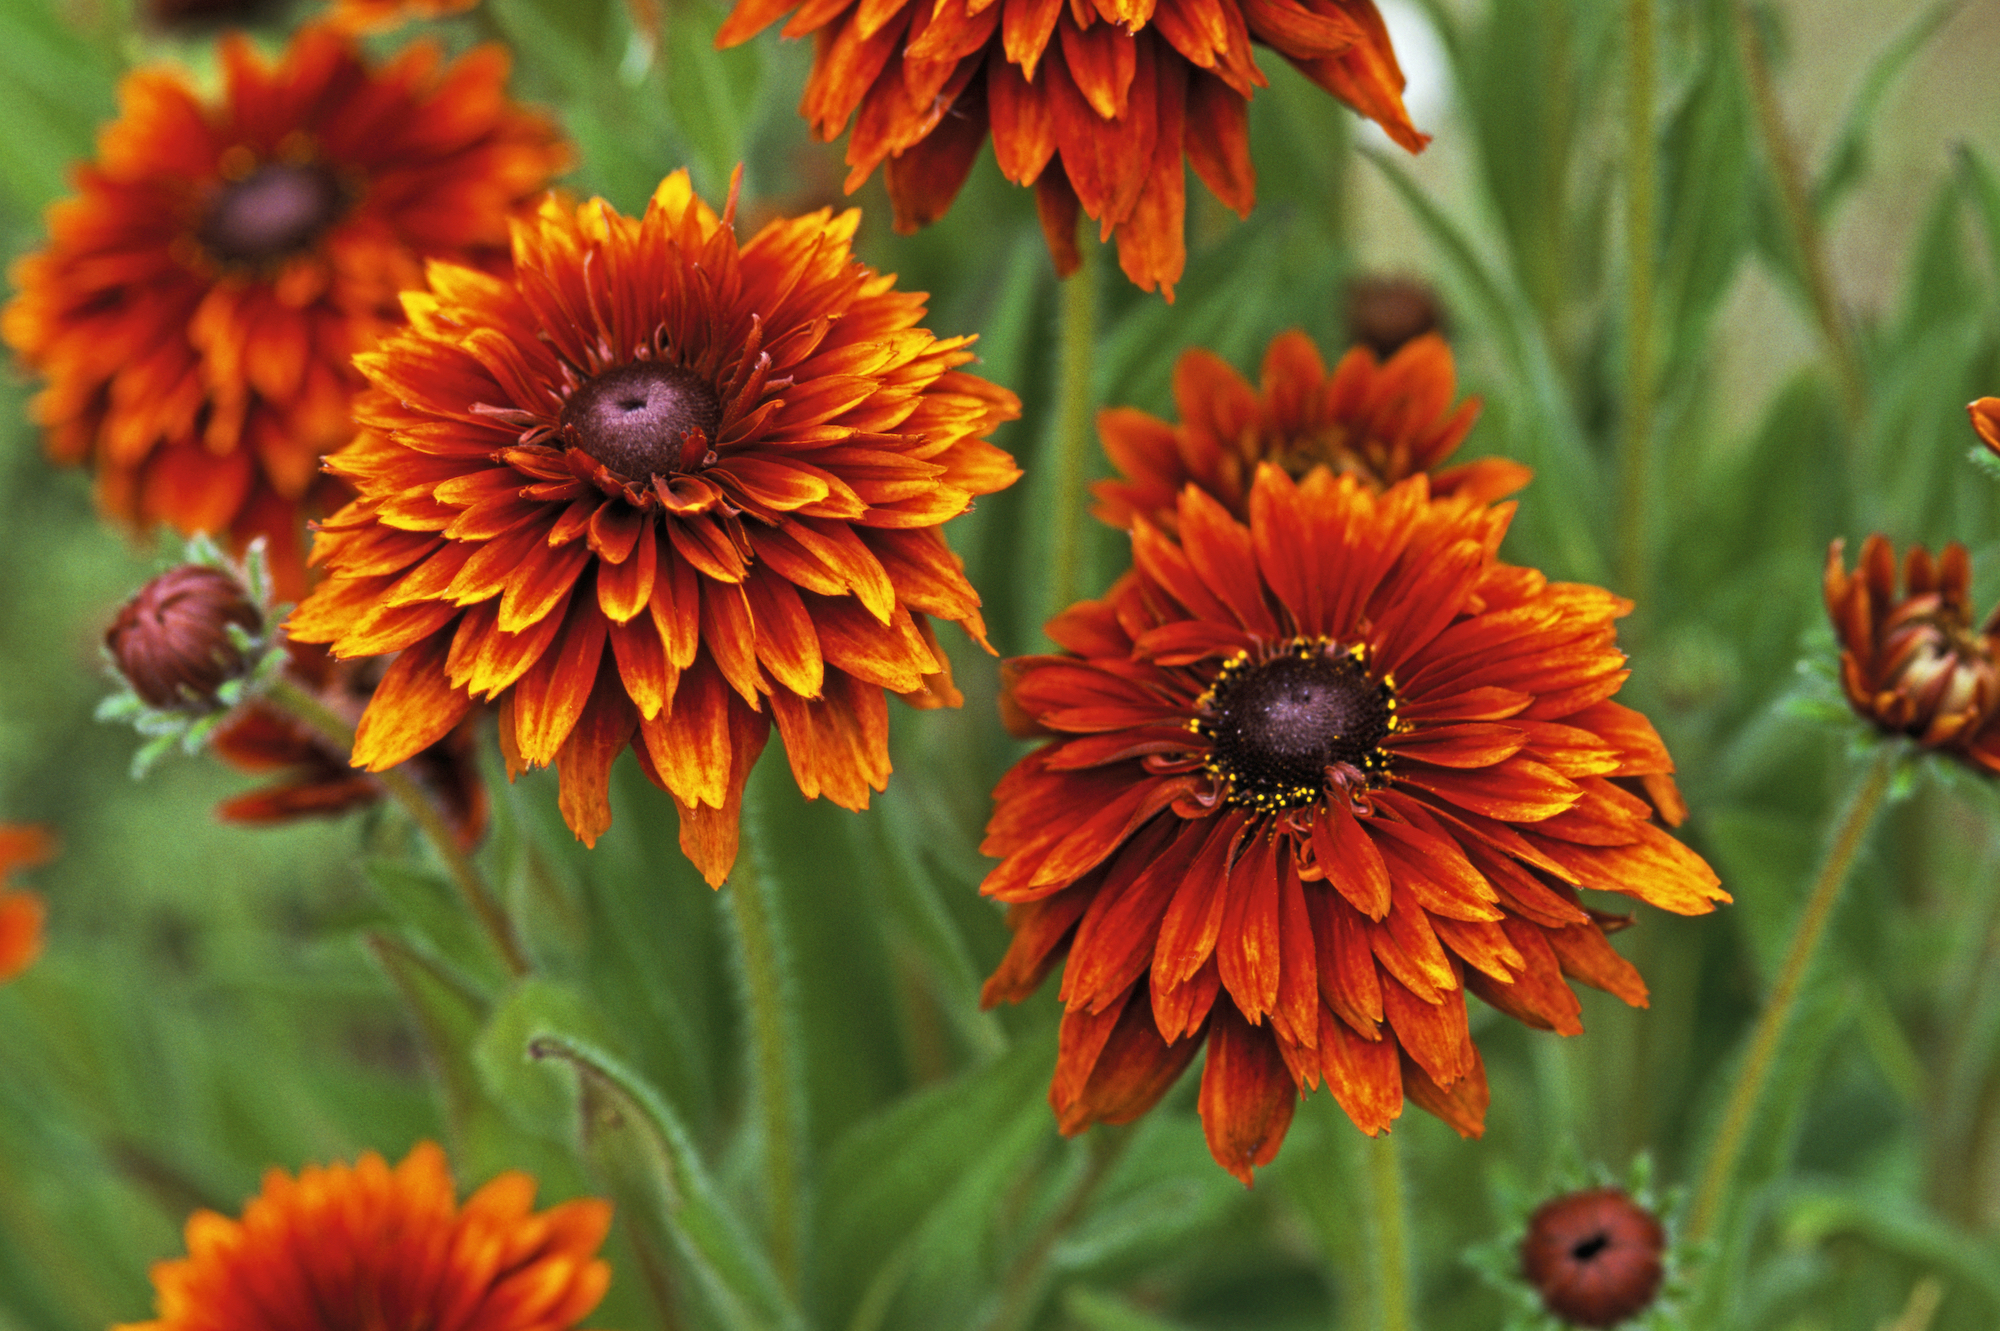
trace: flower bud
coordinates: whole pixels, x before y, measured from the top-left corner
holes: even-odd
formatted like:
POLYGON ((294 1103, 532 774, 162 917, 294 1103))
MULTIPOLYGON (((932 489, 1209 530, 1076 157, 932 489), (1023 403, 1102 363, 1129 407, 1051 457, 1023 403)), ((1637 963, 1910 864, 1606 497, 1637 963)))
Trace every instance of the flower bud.
POLYGON ((1443 308, 1434 291, 1426 284, 1409 277, 1366 275, 1354 278, 1347 286, 1345 315, 1350 343, 1369 346, 1380 360, 1386 361, 1402 346, 1428 332, 1443 331, 1443 308))
POLYGON ((1530 1219, 1521 1250, 1522 1276, 1537 1289, 1548 1312, 1574 1326, 1609 1328, 1643 1311, 1653 1302, 1664 1277, 1665 1230, 1656 1217, 1620 1189, 1607 1187, 1569 1194, 1545 1202, 1530 1219))
POLYGON ((121 610, 104 638, 116 666, 138 696, 153 708, 204 712, 218 707, 217 692, 225 682, 246 672, 251 664, 227 629, 232 624, 253 635, 262 631, 264 619, 241 584, 227 572, 204 565, 184 564, 150 580, 121 610))

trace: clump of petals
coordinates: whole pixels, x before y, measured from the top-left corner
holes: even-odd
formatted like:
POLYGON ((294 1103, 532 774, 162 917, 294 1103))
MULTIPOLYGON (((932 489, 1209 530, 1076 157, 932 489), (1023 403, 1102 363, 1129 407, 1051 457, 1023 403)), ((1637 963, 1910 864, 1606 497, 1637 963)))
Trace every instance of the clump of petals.
POLYGON ((32 964, 42 951, 46 907, 37 893, 8 887, 8 877, 15 868, 42 863, 54 853, 54 840, 40 827, 0 823, 0 984, 16 978, 32 964))

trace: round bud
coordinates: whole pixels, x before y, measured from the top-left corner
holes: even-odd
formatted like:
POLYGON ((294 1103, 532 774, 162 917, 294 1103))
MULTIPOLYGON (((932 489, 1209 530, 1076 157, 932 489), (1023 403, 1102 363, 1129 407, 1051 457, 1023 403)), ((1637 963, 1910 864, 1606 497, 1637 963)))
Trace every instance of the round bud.
POLYGON ((217 691, 229 680, 245 672, 249 664, 227 629, 233 623, 252 635, 262 631, 263 617, 236 579, 223 570, 196 564, 175 567, 151 580, 122 607, 104 639, 117 668, 141 699, 155 708, 194 711, 211 710, 218 706, 217 691))
POLYGON ((1523 1276, 1537 1289, 1548 1312, 1575 1326, 1606 1329, 1637 1315, 1652 1303, 1662 1282, 1666 1233, 1659 1220, 1619 1188, 1600 1188, 1566 1195, 1546 1202, 1531 1217, 1521 1250, 1523 1276))

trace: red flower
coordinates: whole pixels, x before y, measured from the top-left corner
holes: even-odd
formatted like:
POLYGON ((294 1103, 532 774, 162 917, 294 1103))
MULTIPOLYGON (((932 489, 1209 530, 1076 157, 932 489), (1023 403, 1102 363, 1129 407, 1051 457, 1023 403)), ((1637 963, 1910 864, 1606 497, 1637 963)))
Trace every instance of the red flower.
POLYGON ((0 984, 15 978, 29 967, 42 950, 45 907, 41 897, 33 892, 9 889, 6 880, 15 867, 41 863, 53 853, 54 843, 45 831, 34 826, 0 824, 0 984))
POLYGON ((1383 364, 1367 346, 1350 348, 1330 375, 1312 340, 1295 330, 1275 338, 1264 356, 1261 393, 1216 355, 1200 348, 1185 351, 1175 368, 1174 393, 1182 421, 1176 426, 1131 407, 1108 408, 1099 413, 1098 425, 1107 453, 1124 478, 1095 482, 1096 517, 1121 529, 1141 515, 1168 533, 1175 531, 1179 493, 1190 482, 1209 493, 1238 518, 1246 517, 1250 481, 1261 463, 1273 462, 1296 478, 1318 467, 1356 475, 1377 490, 1419 473, 1431 473, 1431 493, 1489 504, 1527 485, 1532 473, 1518 463, 1494 458, 1437 471, 1471 429, 1481 407, 1478 398, 1453 404, 1455 376, 1451 350, 1436 334, 1416 338, 1383 364))
POLYGON ((365 1153, 354 1166, 306 1167, 296 1180, 273 1168, 239 1220, 198 1210, 187 1223, 188 1257, 153 1266, 158 1317, 114 1331, 399 1331, 405 1327, 460 1331, 569 1331, 599 1303, 610 1281, 609 1266, 596 1256, 610 1226, 610 1205, 585 1198, 533 1213, 534 1179, 512 1171, 493 1179, 459 1207, 442 1150, 426 1141, 392 1171, 378 1154, 365 1153))
POLYGON ((1184 266, 1184 159, 1220 201, 1246 217, 1255 202, 1255 175, 1249 155, 1247 100, 1266 80, 1252 59, 1252 40, 1277 50, 1316 83, 1383 127, 1412 153, 1429 140, 1412 126, 1401 101, 1403 77, 1373 0, 970 0, 739 0, 717 37, 718 46, 739 44, 795 9, 784 36, 815 35, 815 61, 800 110, 820 139, 831 141, 854 119, 847 152, 850 193, 882 164, 898 231, 910 231, 944 216, 990 131, 998 164, 1008 180, 1035 186, 1043 229, 1061 275, 1079 264, 1076 235, 1079 211, 1117 238, 1121 267, 1144 290, 1164 287, 1168 300, 1184 266))
POLYGON ((266 66, 240 34, 220 45, 224 92, 219 104, 202 103, 178 73, 141 70, 122 84, 123 115, 102 132, 99 160, 77 169, 77 194, 49 210, 50 245, 21 259, 11 274, 20 293, 0 317, 0 333, 47 385, 31 406, 57 462, 93 468, 101 508, 140 529, 163 521, 185 533, 225 535, 236 552, 264 534, 282 596, 303 594, 302 519, 338 506, 344 488, 318 470, 321 456, 352 438, 351 399, 360 384, 349 358, 402 319, 396 293, 420 282, 425 259, 503 264, 507 214, 541 191, 569 157, 550 121, 506 99, 507 56, 484 46, 443 69, 437 48, 421 43, 379 69, 329 29, 304 29, 276 66, 266 66))
POLYGON ((1299 483, 1268 463, 1255 473, 1246 527, 1198 487, 1181 494, 1176 544, 1143 518, 1133 525, 1134 570, 1105 601, 1079 603, 1048 627, 1067 654, 1010 662, 1007 699, 1016 716, 1049 741, 1002 778, 983 850, 1002 859, 981 890, 1007 903, 1014 944, 984 989, 986 1002, 1024 998, 1065 955, 1061 1044, 1051 1098, 1065 1133, 1143 1114, 1207 1042, 1199 1107, 1213 1155, 1245 1181, 1277 1152, 1299 1094, 1323 1081, 1364 1132, 1386 1129, 1408 1097, 1470 1136, 1482 1130, 1487 1081, 1466 1024, 1465 990, 1529 1024, 1570 1034, 1582 1029, 1567 975, 1644 1005, 1645 984, 1603 937, 1619 920, 1585 907, 1578 888, 1616 892, 1690 915, 1726 899, 1708 865, 1653 824, 1654 808, 1678 810, 1669 757, 1646 718, 1610 700, 1627 675, 1613 625, 1630 605, 1598 588, 1554 583, 1494 556, 1512 508, 1433 502, 1421 476, 1376 493, 1358 478, 1315 468, 1299 483))
POLYGON ((775 221, 739 245, 731 211, 718 218, 677 173, 661 184, 642 219, 622 218, 599 199, 574 210, 551 203, 517 230, 513 281, 434 264, 429 293, 406 296, 413 324, 358 361, 377 388, 356 409, 366 433, 330 463, 362 496, 323 525, 313 554, 329 575, 289 621, 292 634, 349 658, 399 652, 363 715, 353 761, 379 771, 442 739, 482 697, 495 701, 509 769, 555 763, 565 819, 586 843, 608 828, 610 764, 629 746, 680 808, 682 847, 716 885, 734 862, 743 783, 775 723, 801 790, 858 809, 888 778, 886 689, 921 707, 960 702, 926 616, 954 619, 984 643, 977 599, 938 527, 1019 476, 1009 456, 980 439, 1019 410, 1013 395, 961 371, 971 338, 939 339, 919 327, 923 302, 851 258, 857 212, 775 221))

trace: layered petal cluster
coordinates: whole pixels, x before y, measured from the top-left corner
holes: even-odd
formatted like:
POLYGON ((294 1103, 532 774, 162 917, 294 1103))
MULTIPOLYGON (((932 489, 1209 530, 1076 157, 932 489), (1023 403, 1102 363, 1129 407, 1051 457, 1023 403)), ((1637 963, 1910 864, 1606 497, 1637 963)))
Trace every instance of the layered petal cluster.
POLYGON ((42 950, 45 906, 38 893, 8 887, 8 878, 14 869, 43 862, 54 852, 54 842, 41 827, 0 823, 0 984, 15 978, 31 965, 42 950))
POLYGON ((102 510, 129 524, 227 536, 236 549, 264 534, 282 595, 303 593, 303 517, 332 509, 345 494, 318 470, 321 456, 351 439, 350 401, 360 386, 349 359, 401 318, 396 293, 420 280, 425 258, 504 265, 508 214, 541 192, 569 158, 551 121, 506 99, 507 55, 484 46, 446 67, 436 47, 418 44, 379 68, 328 28, 304 29, 275 64, 265 64, 239 33, 221 43, 222 96, 205 104, 180 74, 163 69, 134 72, 122 86, 122 115, 102 132, 98 160, 77 169, 77 193, 49 210, 49 245, 21 259, 11 273, 19 293, 0 317, 0 333, 46 385, 30 408, 56 461, 92 467, 102 510))
POLYGON ((1176 543, 1143 517, 1133 524, 1134 570, 1105 601, 1079 603, 1048 626, 1065 653, 1010 662, 1007 703, 1020 728, 1049 739, 1002 778, 983 850, 1000 859, 981 891, 1010 905, 1011 948, 984 988, 987 1003, 1023 999, 1061 962, 1064 1015, 1051 1098, 1064 1132, 1141 1115, 1206 1044, 1199 1108, 1215 1159, 1245 1180, 1276 1153, 1300 1094, 1323 1081, 1354 1122, 1371 1135, 1388 1127, 1409 1098, 1467 1135, 1480 1132, 1489 1091, 1467 1024, 1466 992, 1533 1026, 1574 1034, 1581 1010, 1565 976, 1644 1005, 1646 986, 1604 937, 1624 920, 1587 907, 1578 889, 1614 892, 1688 915, 1727 899, 1710 867, 1653 821, 1680 816, 1668 755, 1649 721, 1612 700, 1627 675, 1613 625, 1630 604, 1594 586, 1559 584, 1495 557, 1513 507, 1433 501, 1421 475, 1377 493, 1358 477, 1315 467, 1300 482, 1265 462, 1250 486, 1247 525, 1193 485, 1180 497, 1176 543))
POLYGON ((730 212, 718 218, 678 172, 660 184, 642 218, 623 218, 600 200, 569 209, 552 201, 516 231, 513 279, 433 264, 429 291, 405 297, 411 323, 358 362, 376 387, 356 408, 363 435, 329 463, 361 496, 323 525, 313 553, 329 576, 291 619, 291 633, 349 658, 398 652, 362 718, 354 762, 379 771, 438 741, 482 698, 498 702, 501 744, 511 769, 554 763, 567 822, 588 843, 607 827, 610 764, 628 746, 680 808, 682 845, 712 884, 734 863, 741 789, 775 722, 801 790, 858 809, 888 780, 886 689, 922 707, 959 703, 929 617, 955 620, 984 644, 978 599, 938 527, 1019 475, 1009 456, 980 438, 1020 410, 1013 395, 962 371, 971 338, 938 338, 920 327, 924 301, 852 259, 856 212, 777 220, 739 244, 730 212))
POLYGON ((158 1317, 117 1331, 397 1331, 426 1327, 440 1331, 568 1331, 597 1306, 610 1282, 610 1267, 597 1256, 612 1220, 609 1203, 584 1198, 534 1212, 535 1180, 519 1172, 502 1173, 459 1206, 443 1151, 426 1141, 393 1169, 371 1151, 351 1166, 306 1167, 295 1179, 273 1168, 239 1220, 200 1210, 186 1224, 188 1256, 152 1267, 158 1317))
MULTIPOLYGON (((287 712, 253 699, 215 731, 209 743, 216 754, 241 772, 275 776, 270 782, 217 804, 216 813, 223 821, 260 826, 282 825, 306 817, 333 817, 378 803, 385 795, 378 779, 351 766, 347 755, 287 712)), ((485 833, 490 802, 477 768, 477 714, 469 714, 451 731, 408 761, 411 772, 440 805, 462 846, 471 849, 485 833)), ((351 724, 359 719, 383 674, 379 658, 337 663, 320 648, 290 642, 286 679, 351 724)))
POLYGON ((1832 542, 1825 567, 1823 590, 1828 612, 1842 648, 1840 669, 1843 690, 1851 706, 1863 718, 1888 733, 1908 736, 1924 747, 1943 751, 1982 770, 2000 773, 2000 727, 1993 724, 2000 709, 2000 607, 1975 630, 1970 598, 1971 566, 1966 548, 1953 541, 1936 559, 1921 545, 1912 545, 1903 559, 1899 592, 1897 559, 1890 541, 1878 533, 1865 541, 1855 570, 1846 571, 1843 540, 1832 542))
POLYGON ((1143 290, 1163 288, 1169 300, 1184 267, 1185 161, 1224 205, 1247 217, 1256 197, 1248 140, 1247 99, 1267 81, 1253 60, 1253 41, 1275 49, 1324 89, 1379 124, 1412 153, 1429 141, 1410 122, 1400 97, 1404 78, 1372 0, 739 0, 716 39, 723 47, 742 42, 789 13, 785 37, 815 36, 815 61, 800 110, 820 139, 831 142, 854 120, 847 151, 850 192, 882 165, 898 231, 911 231, 945 214, 990 132, 998 165, 1008 180, 1035 187, 1041 222, 1059 272, 1067 276, 1080 262, 1076 234, 1080 214, 1099 223, 1102 237, 1116 237, 1122 269, 1143 290))
POLYGON ((1114 407, 1099 412, 1098 428, 1108 456, 1122 476, 1094 483, 1096 517, 1122 530, 1142 516, 1167 533, 1176 531, 1178 498, 1187 484, 1199 486, 1238 518, 1246 517, 1251 481, 1261 463, 1273 463, 1297 479, 1317 467, 1354 475, 1378 490, 1416 474, 1429 473, 1431 494, 1491 504, 1525 486, 1533 474, 1519 463, 1493 457, 1439 471, 1473 426, 1482 404, 1475 398, 1455 403, 1455 367, 1449 346, 1435 334, 1417 337, 1383 362, 1366 346, 1353 346, 1329 373, 1313 340, 1295 329, 1273 339, 1262 363, 1260 387, 1254 388, 1225 361, 1203 348, 1188 349, 1176 364, 1173 389, 1181 423, 1173 425, 1136 408, 1114 407))

